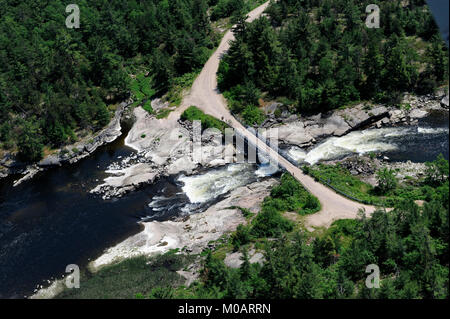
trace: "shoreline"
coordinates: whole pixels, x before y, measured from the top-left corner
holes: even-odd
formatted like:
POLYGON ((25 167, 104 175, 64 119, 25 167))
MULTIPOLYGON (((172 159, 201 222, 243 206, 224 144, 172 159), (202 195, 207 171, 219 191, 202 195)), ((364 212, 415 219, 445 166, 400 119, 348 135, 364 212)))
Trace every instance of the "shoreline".
POLYGON ((0 161, 0 179, 6 178, 13 175, 23 175, 12 183, 15 187, 26 181, 30 180, 38 173, 47 169, 65 164, 72 164, 77 162, 84 158, 88 157, 100 147, 116 140, 122 133, 122 128, 121 123, 124 114, 128 108, 133 103, 129 100, 120 103, 115 111, 114 116, 106 127, 76 143, 70 145, 66 145, 60 149, 55 150, 55 154, 49 155, 44 158, 39 162, 26 165, 17 161, 12 155, 8 154, 0 161))
POLYGON ((266 135, 269 138, 278 135, 279 145, 286 145, 295 146, 305 149, 318 145, 324 140, 330 137, 342 137, 354 131, 363 130, 369 128, 378 128, 400 126, 412 126, 418 124, 419 120, 428 116, 435 111, 449 112, 448 99, 448 86, 439 90, 432 95, 417 96, 409 93, 404 95, 401 108, 380 104, 362 103, 343 109, 336 109, 323 114, 321 113, 305 117, 301 117, 295 114, 293 115, 286 112, 280 117, 276 119, 274 117, 275 111, 283 106, 278 103, 272 103, 265 107, 268 118, 260 127, 267 130, 266 135), (274 132, 275 128, 279 132, 274 132))
MULTIPOLYGON (((162 254, 174 249, 191 254, 199 254, 206 248, 211 247, 212 242, 231 232, 235 231, 238 225, 247 222, 240 209, 234 207, 243 207, 254 213, 258 213, 264 198, 270 194, 270 189, 279 182, 274 177, 261 181, 255 182, 238 188, 232 191, 221 200, 198 213, 174 220, 160 222, 156 221, 140 222, 143 227, 142 231, 107 249, 98 257, 89 263, 87 269, 90 273, 94 273, 103 267, 117 263, 126 259, 142 255, 151 256, 162 254)), ((54 298, 65 289, 64 284, 66 277, 54 280, 47 288, 37 289, 30 299, 41 299, 54 298)), ((188 281, 193 274, 185 274, 188 281)))
MULTIPOLYGON (((324 114, 320 113, 302 118, 295 114, 285 114, 278 119, 273 117, 277 107, 282 106, 278 103, 273 103, 266 106, 268 118, 260 127, 267 129, 267 138, 273 135, 272 129, 277 129, 280 145, 287 146, 295 146, 305 149, 315 146, 327 138, 334 136, 341 137, 351 132, 367 128, 378 128, 405 125, 416 125, 420 119, 426 117, 433 111, 437 110, 449 112, 449 100, 448 87, 438 88, 437 93, 421 96, 405 93, 402 103, 411 107, 401 109, 380 104, 360 103, 349 108, 332 110, 324 114)), ((95 134, 88 140, 65 146, 57 155, 49 155, 39 162, 24 166, 16 162, 8 155, 0 160, 0 179, 15 175, 22 175, 16 180, 12 184, 16 186, 31 179, 40 172, 52 167, 64 164, 72 164, 92 154, 96 149, 117 139, 121 134, 121 123, 124 113, 132 103, 128 100, 120 103, 114 117, 106 127, 95 134), (70 152, 62 154, 63 149, 82 150, 77 152, 70 152)), ((159 138, 168 136, 158 134, 158 130, 174 130, 169 138, 174 140, 174 134, 179 130, 184 128, 174 116, 183 111, 181 107, 170 114, 168 118, 158 119, 140 112, 136 115, 136 107, 133 111, 135 119, 132 128, 124 140, 125 145, 133 149, 139 154, 151 148, 151 144, 139 140, 139 136, 145 135, 147 125, 155 125, 159 129, 150 131, 154 138, 150 139, 154 143, 159 138), (140 125, 136 123, 147 116, 151 117, 151 121, 143 121, 140 125)), ((190 174, 199 167, 190 161, 178 159, 168 171, 168 175, 172 175, 182 172, 179 167, 186 167, 186 174, 190 174)), ((140 185, 154 182, 158 177, 167 175, 153 172, 144 179, 137 179, 137 185, 128 188, 124 193, 131 191, 140 185)), ((112 174, 127 175, 128 171, 111 171, 112 174)), ((151 168, 142 166, 138 172, 148 172, 151 168)), ((169 160, 163 157, 155 159, 163 163, 169 160)), ((212 167, 217 167, 225 164, 211 162, 212 167)))

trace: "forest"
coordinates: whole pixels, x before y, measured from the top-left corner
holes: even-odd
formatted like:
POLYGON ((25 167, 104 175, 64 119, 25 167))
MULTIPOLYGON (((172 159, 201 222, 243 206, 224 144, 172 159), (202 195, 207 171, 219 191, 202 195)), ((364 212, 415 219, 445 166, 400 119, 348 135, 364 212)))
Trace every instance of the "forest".
POLYGON ((142 91, 161 95, 177 84, 182 76, 201 69, 222 35, 211 27, 208 10, 215 12, 214 19, 234 15, 259 1, 229 0, 163 0, 130 1, 108 0, 77 0, 80 11, 80 29, 70 29, 66 27, 66 3, 60 0, 45 1, 31 0, 26 1, 0 0, 0 150, 18 151, 19 158, 24 161, 38 161, 44 154, 45 148, 52 149, 59 148, 103 127, 109 122, 115 104, 127 99, 132 91, 136 76, 147 77, 146 86, 142 91))
MULTIPOLYGON (((139 294, 143 298, 247 298, 288 299, 292 298, 307 299, 345 299, 349 298, 376 299, 443 299, 449 297, 449 256, 448 252, 449 234, 449 198, 448 161, 439 156, 435 161, 427 163, 426 177, 416 181, 416 187, 428 187, 427 200, 420 207, 409 195, 397 200, 393 210, 378 209, 369 219, 361 212, 359 219, 345 219, 334 222, 330 228, 310 233, 282 215, 286 211, 295 211, 300 214, 315 213, 320 207, 291 175, 283 175, 280 185, 272 189, 271 196, 265 199, 260 213, 245 226, 241 225, 229 240, 206 252, 199 281, 187 288, 181 287, 174 291, 170 286, 156 287, 147 294, 139 294), (231 245, 234 251, 242 251, 242 265, 237 269, 227 267, 224 262, 224 249, 231 245), (377 290, 366 287, 366 265, 376 264, 380 270, 380 286, 377 290), (252 246, 264 250, 264 261, 260 263, 249 263, 249 250, 252 246)), ((378 174, 378 187, 383 188, 387 182, 384 174, 378 174)))
POLYGON ((264 119, 259 108, 259 99, 270 100, 277 99, 297 113, 318 113, 345 106, 362 100, 368 101, 397 104, 403 92, 413 92, 419 94, 431 93, 435 88, 448 82, 448 49, 441 37, 431 14, 424 0, 396 1, 311 0, 282 0, 272 3, 266 11, 268 15, 248 24, 241 18, 235 29, 236 38, 220 66, 218 77, 219 86, 228 100, 234 113, 239 114, 248 125, 260 124, 264 119), (376 3, 380 9, 380 28, 367 28, 365 22, 367 15, 365 11, 367 4, 376 3))

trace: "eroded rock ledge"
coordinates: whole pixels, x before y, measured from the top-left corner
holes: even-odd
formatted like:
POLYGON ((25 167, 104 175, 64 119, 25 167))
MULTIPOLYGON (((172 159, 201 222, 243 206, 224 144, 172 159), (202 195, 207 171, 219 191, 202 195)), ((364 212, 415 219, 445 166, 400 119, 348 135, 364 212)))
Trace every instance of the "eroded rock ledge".
POLYGON ((270 193, 271 188, 278 183, 276 179, 269 179, 240 187, 230 193, 225 199, 210 207, 206 211, 186 217, 180 220, 159 222, 155 221, 142 223, 144 230, 109 249, 105 253, 90 264, 90 268, 94 271, 106 265, 131 257, 141 255, 151 255, 165 252, 177 248, 189 253, 198 254, 213 241, 218 239, 225 234, 236 230, 237 226, 247 222, 240 210, 230 207, 239 207, 248 209, 254 213, 259 212, 261 204, 270 193))
POLYGON ((138 106, 134 111, 135 122, 125 141, 127 145, 135 149, 137 153, 110 165, 106 173, 112 175, 105 179, 103 183, 92 189, 91 193, 100 195, 106 200, 116 197, 121 197, 126 194, 145 184, 150 184, 160 177, 180 174, 191 175, 197 173, 199 169, 217 167, 226 165, 225 156, 226 152, 235 152, 232 144, 222 145, 222 139, 215 139, 214 132, 206 130, 202 135, 201 152, 201 161, 194 160, 193 151, 192 125, 187 121, 173 121, 166 119, 158 119, 138 106))
POLYGON ((72 145, 68 145, 61 149, 55 154, 47 156, 38 163, 27 165, 18 161, 13 155, 7 154, 4 158, 0 160, 0 178, 2 178, 12 174, 22 174, 25 176, 14 182, 14 187, 30 179, 40 171, 53 166, 59 166, 66 163, 74 163, 90 155, 99 147, 115 140, 121 135, 121 119, 124 112, 131 103, 133 101, 127 101, 119 104, 116 110, 113 118, 107 126, 93 136, 76 143, 72 145))
POLYGON ((339 109, 323 114, 300 118, 296 115, 291 115, 287 112, 282 112, 281 116, 275 117, 275 112, 282 104, 274 103, 269 105, 265 108, 269 118, 261 125, 268 130, 268 137, 272 137, 276 134, 274 129, 277 129, 279 143, 293 145, 303 148, 309 147, 328 137, 345 135, 352 131, 367 127, 373 127, 380 128, 386 126, 409 125, 416 125, 419 119, 427 116, 431 110, 448 110, 448 88, 439 90, 435 94, 423 96, 417 96, 409 94, 405 94, 400 107, 388 106, 365 103, 361 103, 355 106, 344 109, 339 109))

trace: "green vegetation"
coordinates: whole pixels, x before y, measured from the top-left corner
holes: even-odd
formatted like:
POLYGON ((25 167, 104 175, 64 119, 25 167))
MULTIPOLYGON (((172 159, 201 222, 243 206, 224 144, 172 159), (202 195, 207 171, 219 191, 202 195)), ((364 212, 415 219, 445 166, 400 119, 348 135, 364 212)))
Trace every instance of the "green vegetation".
POLYGON ((64 291, 60 297, 73 298, 135 297, 140 298, 208 298, 321 299, 375 298, 382 299, 446 299, 449 294, 449 197, 448 164, 441 156, 435 161, 426 165, 430 167, 429 176, 414 187, 420 189, 426 185, 432 194, 420 208, 410 197, 398 198, 390 211, 379 209, 368 219, 363 213, 355 220, 337 220, 327 229, 317 229, 312 233, 297 227, 282 217, 282 212, 290 210, 301 212, 305 209, 307 194, 289 174, 283 175, 279 186, 273 188, 271 194, 264 202, 260 214, 247 225, 240 225, 230 237, 225 236, 217 241, 215 250, 205 249, 201 255, 203 262, 199 279, 188 287, 183 286, 182 281, 175 271, 181 269, 194 260, 195 256, 179 255, 174 251, 165 255, 148 259, 141 257, 125 261, 117 265, 107 267, 92 276, 83 276, 82 289, 64 291), (374 263, 380 267, 380 289, 369 289, 364 285, 367 277, 366 267, 374 263), (224 262, 225 255, 233 250, 242 252, 242 264, 238 269, 228 268, 224 262), (248 251, 251 247, 264 252, 264 259, 259 263, 250 263, 248 251))
MULTIPOLYGON (((136 290, 147 295, 164 297, 160 294, 168 289, 181 285, 185 279, 175 272, 182 269, 194 258, 185 255, 177 254, 173 251, 162 255, 150 258, 142 256, 128 259, 114 265, 107 266, 94 274, 87 273, 81 275, 80 289, 66 289, 56 298, 85 299, 92 299, 129 298, 136 295, 136 290), (164 283, 162 287, 160 283, 164 283)), ((165 295, 166 299, 171 295, 165 295)))
POLYGON ((167 109, 161 109, 163 110, 159 110, 156 116, 157 119, 160 119, 167 118, 170 113, 173 110, 167 109))
POLYGON ((296 232, 284 235, 280 240, 266 242, 264 252, 265 259, 262 265, 250 263, 245 248, 243 250, 243 263, 239 269, 231 269, 226 267, 222 259, 209 252, 205 261, 201 281, 187 288, 179 287, 173 297, 180 298, 270 298, 277 299, 298 298, 302 299, 323 298, 329 299, 366 298, 444 299, 448 297, 449 272, 448 267, 448 243, 449 237, 448 199, 444 202, 434 200, 420 208, 411 201, 399 202, 393 211, 387 212, 379 210, 370 218, 336 221, 328 230, 317 236, 304 232, 296 232), (365 285, 366 274, 365 269, 368 264, 377 264, 381 271, 381 289, 368 289, 365 285))
MULTIPOLYGON (((310 233, 303 231, 295 231, 291 232, 292 228, 285 229, 277 240, 264 241, 264 260, 261 264, 250 264, 246 246, 253 241, 250 226, 240 226, 231 239, 234 250, 241 250, 243 262, 238 270, 229 268, 223 263, 223 255, 208 250, 200 281, 187 288, 179 287, 172 297, 179 298, 264 298, 284 299, 291 298, 310 299, 314 298, 339 299, 355 298, 404 299, 448 299, 449 275, 449 256, 448 252, 449 234, 449 199, 448 170, 443 181, 432 188, 434 195, 421 207, 417 206, 411 198, 399 199, 392 211, 377 210, 369 219, 362 214, 359 219, 353 220, 341 220, 334 222, 330 228, 310 233), (366 268, 369 264, 377 264, 380 269, 381 289, 369 289, 364 285, 367 277, 366 268)), ((289 192, 281 191, 289 186, 289 178, 285 178, 285 184, 280 186, 274 193, 282 192, 284 198, 290 196, 289 192)), ((429 166, 438 166, 444 162, 439 159, 429 166)))
POLYGON ((395 171, 392 170, 387 168, 383 168, 377 172, 377 180, 378 184, 377 186, 380 191, 382 194, 386 194, 391 191, 395 189, 397 187, 397 183, 395 171))
MULTIPOLYGON (((253 242, 259 238, 280 237, 283 233, 292 231, 294 224, 281 215, 286 212, 296 212, 301 215, 312 214, 320 210, 320 204, 317 198, 308 193, 299 182, 289 174, 282 174, 280 185, 274 187, 271 191, 271 195, 265 199, 262 205, 260 213, 252 220, 248 226, 240 225, 235 233, 231 237, 231 243, 236 251, 243 245, 253 242)), ((244 216, 253 216, 243 209, 244 216)))
MULTIPOLYGON (((141 104, 144 100, 148 100, 144 106, 150 103, 149 99, 156 94, 155 90, 151 88, 152 84, 151 77, 147 76, 143 73, 141 73, 132 81, 130 86, 132 94, 134 98, 134 105, 141 104)), ((148 111, 148 106, 146 110, 148 111)))
POLYGON ((253 105, 249 105, 243 110, 241 115, 247 125, 258 125, 262 124, 265 119, 265 116, 262 110, 253 105))
POLYGON ((39 137, 39 128, 36 124, 36 122, 25 122, 18 140, 18 146, 21 151, 19 155, 21 159, 25 160, 29 159, 35 161, 41 159, 43 154, 43 146, 39 137))
POLYGON ((227 124, 217 119, 210 115, 205 114, 205 113, 195 106, 190 106, 189 108, 185 110, 181 116, 181 119, 185 121, 190 121, 192 122, 196 120, 201 121, 202 129, 203 130, 210 128, 215 128, 223 132, 228 126, 227 124))
POLYGON ((234 21, 239 14, 243 14, 248 12, 255 8, 259 5, 265 2, 265 0, 252 0, 248 1, 236 0, 210 0, 208 4, 213 5, 211 16, 211 20, 215 21, 219 19, 228 17, 232 17, 234 21))
MULTIPOLYGON (((167 94, 167 98, 169 102, 170 102, 172 106, 179 106, 182 100, 182 94, 184 90, 190 88, 195 80, 200 71, 194 71, 196 72, 187 73, 182 76, 174 78, 172 82, 171 88, 167 94)), ((205 63, 208 58, 212 50, 203 53, 205 56, 205 63)))
MULTIPOLYGON (((179 98, 180 81, 185 82, 186 73, 190 79, 200 70, 219 41, 221 35, 213 31, 209 23, 207 11, 212 1, 194 0, 97 1, 79 1, 81 16, 81 29, 68 29, 65 24, 66 15, 65 8, 67 4, 61 0, 46 2, 32 0, 24 2, 6 1, 0 7, 0 130, 0 147, 18 152, 23 161, 35 161, 41 158, 43 147, 59 148, 69 143, 78 135, 96 131, 108 123, 111 115, 107 106, 125 100, 131 92, 137 104, 141 104, 153 96, 170 92, 176 105, 179 98), (29 135, 30 130, 34 132, 33 138, 29 135)), ((145 104, 147 111, 151 112, 150 108, 145 104)))
POLYGON ((365 8, 372 1, 325 0, 282 0, 271 3, 267 11, 267 17, 262 17, 251 23, 245 23, 242 17, 235 28, 236 38, 220 65, 218 75, 219 86, 228 100, 231 110, 242 117, 247 124, 258 124, 258 117, 252 113, 258 105, 258 98, 286 100, 298 113, 321 112, 353 104, 359 101, 371 101, 397 104, 403 92, 429 93, 435 88, 448 82, 448 49, 442 39, 424 0, 399 1, 383 0, 377 1, 381 15, 381 27, 377 29, 368 29, 365 24, 366 15, 365 8))
POLYGON ((424 200, 429 201, 436 197, 436 190, 432 187, 437 186, 438 188, 448 184, 448 161, 441 155, 434 161, 426 164, 428 168, 425 179, 411 179, 399 184, 395 177, 395 172, 384 168, 377 172, 378 186, 374 187, 351 175, 349 171, 340 165, 330 165, 320 164, 314 167, 304 167, 305 172, 312 176, 323 183, 327 184, 340 193, 350 198, 364 203, 387 207, 393 207, 397 203, 406 199, 417 200, 424 200))
POLYGON ((312 214, 320 210, 320 204, 318 200, 304 189, 304 188, 291 174, 283 174, 280 185, 274 187, 271 192, 271 196, 264 201, 264 206, 272 206, 276 207, 278 211, 285 212, 289 211, 292 212, 296 212, 302 215, 312 214))
POLYGON ((151 101, 149 100, 148 99, 142 107, 145 110, 150 114, 154 114, 152 113, 154 112, 152 107, 151 105, 151 101))
POLYGON ((448 180, 449 174, 449 162, 444 158, 442 154, 441 153, 435 161, 426 163, 427 168, 426 173, 426 182, 431 185, 439 185, 443 183, 448 180))

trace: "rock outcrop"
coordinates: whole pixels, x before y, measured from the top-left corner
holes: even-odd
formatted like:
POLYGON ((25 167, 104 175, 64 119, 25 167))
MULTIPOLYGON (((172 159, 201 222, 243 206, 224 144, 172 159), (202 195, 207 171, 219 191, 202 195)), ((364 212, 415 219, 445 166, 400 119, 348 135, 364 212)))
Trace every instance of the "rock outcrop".
POLYGON ((171 122, 164 119, 158 119, 138 106, 134 110, 135 122, 125 141, 127 145, 138 151, 132 155, 111 165, 106 172, 112 175, 104 180, 102 184, 92 189, 91 193, 100 195, 106 200, 116 197, 120 197, 133 190, 143 185, 150 184, 160 177, 180 174, 191 175, 195 173, 201 168, 209 168, 222 166, 226 164, 225 155, 235 150, 232 144, 222 145, 222 139, 215 139, 213 133, 209 134, 206 130, 202 135, 201 149, 193 147, 193 134, 191 122, 185 121, 171 122))
POLYGON ((447 91, 441 90, 434 94, 423 96, 417 96, 409 94, 405 94, 403 99, 399 106, 393 106, 375 105, 367 103, 361 103, 355 106, 336 110, 323 114, 299 118, 295 115, 291 116, 278 112, 277 109, 284 110, 282 105, 278 103, 273 103, 268 105, 264 109, 268 118, 261 126, 267 129, 267 137, 269 138, 278 136, 279 143, 293 145, 303 148, 311 146, 328 137, 345 135, 352 131, 368 127, 374 127, 379 128, 387 126, 408 125, 416 125, 420 119, 427 116, 431 110, 442 109, 448 109, 448 88, 447 91))
POLYGON ((68 145, 52 154, 47 156, 38 163, 30 164, 28 165, 19 161, 12 154, 7 154, 4 158, 0 160, 0 178, 13 174, 22 174, 25 176, 14 182, 14 186, 16 186, 23 182, 32 178, 38 172, 53 166, 59 166, 66 163, 74 163, 90 155, 99 147, 113 141, 121 135, 121 119, 125 110, 131 103, 131 101, 126 101, 119 104, 113 118, 107 126, 92 137, 88 137, 72 145, 68 145))
POLYGON ((109 249, 105 253, 90 264, 91 270, 96 270, 103 266, 137 255, 149 255, 166 252, 178 248, 189 253, 198 254, 212 242, 217 240, 225 234, 236 230, 237 226, 247 222, 240 210, 230 207, 239 207, 248 209, 254 213, 259 212, 261 203, 270 193, 270 189, 279 182, 274 179, 270 179, 255 183, 235 189, 225 199, 210 207, 204 212, 192 215, 177 221, 151 222, 143 222, 144 230, 109 249))

